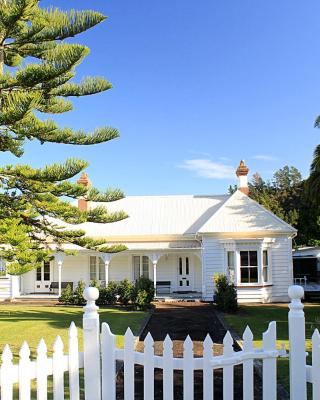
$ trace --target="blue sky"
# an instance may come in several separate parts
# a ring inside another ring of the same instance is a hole
[[[109,125],[117,127],[121,133],[121,138],[111,142],[90,147],[30,144],[26,146],[26,155],[18,162],[26,162],[36,166],[64,160],[68,157],[81,157],[91,162],[88,172],[94,184],[100,188],[117,185],[128,194],[209,194],[224,193],[236,180],[232,174],[240,159],[244,158],[252,173],[258,171],[266,178],[270,178],[275,170],[287,164],[296,166],[307,176],[313,151],[320,138],[320,131],[313,128],[314,119],[320,112],[320,1],[274,0],[265,1],[247,0],[163,0],[159,1],[141,0],[56,0],[43,0],[41,4],[61,7],[98,9],[110,18],[99,26],[79,36],[76,40],[91,47],[91,54],[78,69],[78,77],[89,75],[102,75],[113,83],[114,88],[104,93],[76,100],[73,111],[57,118],[61,125],[90,130],[98,126]],[[3,156],[4,162],[17,162],[13,157]]]

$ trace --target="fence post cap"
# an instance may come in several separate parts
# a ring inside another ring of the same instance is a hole
[[[99,290],[95,287],[87,287],[84,289],[83,296],[87,302],[95,302],[99,297]]]
[[[303,298],[304,296],[304,291],[302,286],[296,285],[291,285],[288,290],[288,294],[290,298],[290,299],[295,300],[299,300]]]

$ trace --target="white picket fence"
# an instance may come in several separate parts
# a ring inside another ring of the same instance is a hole
[[[174,371],[179,370],[183,371],[183,400],[194,400],[194,371],[198,370],[203,371],[203,400],[214,399],[214,370],[223,369],[223,400],[234,400],[234,366],[243,365],[243,400],[254,400],[254,360],[262,360],[263,370],[263,400],[277,400],[277,358],[283,354],[283,349],[276,349],[276,322],[270,322],[268,329],[263,335],[263,344],[261,348],[253,348],[253,334],[248,326],[243,333],[243,350],[234,352],[233,339],[228,331],[223,339],[223,355],[213,356],[213,342],[208,334],[203,343],[203,357],[194,357],[192,340],[188,336],[184,343],[183,358],[173,358],[173,343],[168,335],[163,342],[163,356],[154,355],[154,342],[149,332],[144,341],[144,352],[135,352],[135,337],[130,329],[126,331],[123,350],[116,347],[116,337],[112,333],[108,324],[103,323],[100,331],[99,317],[95,303],[98,296],[96,288],[87,288],[85,292],[87,303],[83,317],[84,349],[83,353],[79,352],[77,329],[73,322],[69,329],[68,352],[64,355],[62,339],[58,336],[54,342],[52,358],[47,357],[47,350],[45,342],[42,338],[37,349],[37,358],[31,361],[28,344],[24,342],[19,353],[20,359],[18,364],[13,364],[10,347],[6,345],[2,354],[2,363],[0,369],[0,378],[1,400],[13,400],[13,386],[18,384],[19,400],[31,400],[31,383],[35,380],[37,391],[36,400],[48,400],[48,377],[53,377],[53,400],[65,400],[65,371],[69,374],[68,390],[70,400],[80,400],[79,370],[84,367],[84,391],[86,400],[116,400],[116,361],[122,361],[124,365],[124,400],[134,400],[135,390],[135,365],[143,365],[144,383],[144,400],[154,400],[154,378],[155,368],[163,369],[163,400],[174,400]],[[307,381],[313,384],[313,400],[320,399],[320,335],[316,329],[312,337],[312,366],[306,365],[305,339],[305,322],[302,302],[303,290],[299,285],[288,288],[291,301],[289,305],[290,377],[290,400],[307,400]]]

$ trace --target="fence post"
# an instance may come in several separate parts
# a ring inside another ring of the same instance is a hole
[[[100,355],[100,330],[99,315],[97,311],[99,307],[95,303],[99,296],[99,292],[97,288],[93,287],[87,287],[84,291],[84,297],[88,304],[84,307],[83,324],[83,332],[84,366],[84,377],[85,399],[88,400],[101,400],[101,378]]]
[[[290,351],[289,355],[290,371],[290,400],[307,400],[306,367],[305,331],[305,318],[303,309],[303,305],[301,301],[304,295],[304,291],[302,287],[297,285],[293,285],[289,287],[288,292],[291,301],[289,305],[288,325],[289,329],[289,337]]]

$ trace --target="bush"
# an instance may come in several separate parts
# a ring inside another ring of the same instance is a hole
[[[84,300],[83,294],[85,287],[85,282],[81,280],[78,283],[78,285],[75,290],[73,294],[74,299],[74,303],[72,304],[81,305],[85,305],[86,303],[85,298]]]
[[[136,294],[135,301],[135,307],[140,310],[144,310],[148,307],[150,306],[149,297],[150,295],[146,292],[148,291],[144,290],[140,289]]]
[[[63,303],[64,304],[74,304],[74,295],[70,285],[68,284],[64,290],[62,292],[60,297],[59,298],[59,302]]]
[[[237,298],[237,294],[236,289],[233,283],[230,283],[226,275],[218,274],[213,277],[216,289],[215,292],[215,302],[219,310],[226,312],[233,312],[237,311],[238,307]]]
[[[99,297],[96,304],[100,305],[115,304],[116,302],[116,297],[118,294],[118,289],[119,291],[118,285],[116,282],[110,281],[107,286],[106,288],[99,288]]]
[[[124,305],[128,305],[130,302],[134,302],[135,292],[135,288],[134,284],[127,279],[125,279],[119,283],[118,288],[119,302]]]
[[[100,289],[101,286],[99,281],[96,279],[93,280],[92,279],[89,286],[91,287],[95,287],[99,289]]]
[[[146,298],[145,300],[148,305],[154,300],[155,291],[154,288],[154,282],[149,279],[144,277],[141,277],[136,281],[135,286],[135,298],[136,296],[136,299],[140,292],[144,291],[146,294]]]

